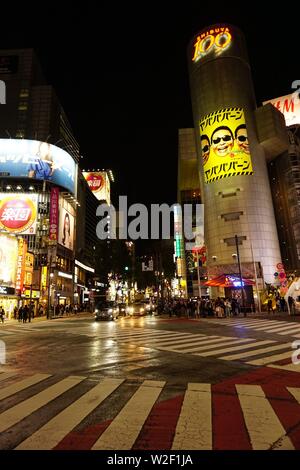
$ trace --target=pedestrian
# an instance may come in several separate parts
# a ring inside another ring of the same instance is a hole
[[[273,303],[271,298],[269,299],[268,300],[267,305],[268,309],[268,313],[270,313],[272,311],[273,313],[273,309],[272,304]]]
[[[4,323],[5,313],[5,312],[2,306],[0,308],[0,319],[2,323]]]

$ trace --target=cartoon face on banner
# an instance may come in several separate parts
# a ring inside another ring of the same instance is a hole
[[[240,175],[252,175],[253,171],[247,132],[243,109],[241,108],[226,108],[207,115],[200,122],[200,130],[201,150],[204,173],[205,183],[207,183],[218,180],[222,178]]]
[[[18,233],[23,234],[36,234],[37,206],[37,195],[31,194],[1,193],[0,194],[0,229],[3,229],[8,232],[16,234]]]

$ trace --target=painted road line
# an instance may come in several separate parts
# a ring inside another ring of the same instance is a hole
[[[296,327],[298,328],[295,328],[291,330],[290,330],[287,332],[282,332],[278,334],[282,335],[286,335],[296,333],[300,333],[300,327]]]
[[[172,450],[212,450],[212,415],[211,392],[211,384],[189,383],[187,391],[185,393],[180,415],[177,424],[175,434],[172,446]]]
[[[200,342],[198,341],[196,342],[188,341],[187,344],[182,344],[174,343],[175,346],[177,346],[176,351],[181,352],[182,349],[183,351],[182,352],[186,352],[185,349],[188,348],[196,349],[204,344],[218,343],[222,341],[224,341],[224,337],[209,337],[215,339],[204,339],[206,340]],[[163,349],[164,345],[160,343],[152,345],[155,347],[162,347]],[[165,346],[168,347],[168,346],[172,346],[172,344],[166,344]],[[232,341],[231,338],[230,341]]]
[[[106,378],[100,383],[94,387],[48,422],[41,428],[16,447],[17,450],[51,450],[89,414],[98,406],[125,381],[123,380]]]
[[[287,343],[283,344],[279,344],[281,345],[276,344],[275,346],[265,347],[267,348],[261,348],[255,351],[246,352],[244,353],[240,353],[228,356],[221,357],[218,359],[227,360],[237,360],[266,353],[282,349],[286,349],[291,347],[291,343]],[[275,341],[270,341],[271,343],[275,343]]]
[[[6,380],[6,379],[14,376],[18,374],[15,372],[3,372],[1,373],[0,374],[0,381]]]
[[[267,345],[265,344],[270,344],[270,341],[266,340],[262,341],[258,341],[250,344],[245,344],[237,346],[230,347],[219,350],[206,352],[199,354],[199,355],[204,357],[211,356],[218,354],[223,354],[228,352],[232,352],[240,350],[247,349],[255,348],[258,346]],[[255,341],[257,340],[252,340]]]
[[[271,326],[265,327],[253,328],[253,330],[257,331],[261,331],[268,332],[274,329],[274,325],[269,325]],[[275,328],[278,329],[276,328],[281,328],[282,326],[283,325],[279,325]],[[287,326],[285,323],[284,326]]]
[[[295,372],[300,373],[300,365],[295,364],[291,363],[291,364],[284,365],[280,365],[272,364],[268,366],[268,367],[285,370],[292,372]]]
[[[228,346],[228,341],[224,342],[220,342],[219,344],[213,344],[202,346],[201,344],[199,347],[195,347],[183,350],[181,348],[180,352],[187,353],[192,352],[190,353],[201,351],[205,351],[224,346]],[[254,340],[250,339],[238,339],[234,340],[231,340],[231,344],[233,345],[247,342],[252,341]]]
[[[284,359],[292,358],[292,354],[293,352],[290,348],[290,350],[280,354],[269,356],[255,360],[247,362],[247,364],[254,365],[263,365],[276,362],[281,360]],[[291,344],[290,347],[291,349]]]
[[[288,391],[292,394],[299,404],[300,404],[300,388],[288,387],[287,386]]]
[[[74,376],[70,376],[47,388],[41,392],[26,400],[16,405],[0,414],[0,433],[14,425],[32,413],[48,403],[62,394],[79,383],[83,381],[86,377]]]
[[[235,385],[236,388],[246,424],[253,450],[268,450],[279,440],[286,435],[286,431],[281,424],[271,405],[267,399],[261,387],[256,385]],[[293,449],[294,447],[291,441],[288,437],[285,437],[285,445],[280,449],[284,450],[286,448]]]
[[[152,336],[151,337],[147,336],[143,339],[135,339],[136,342],[139,341],[141,342],[146,340],[148,339],[153,342],[166,340],[173,341],[176,339],[185,339],[190,338],[191,334],[187,334],[169,335],[159,335],[161,334]],[[134,338],[128,338],[130,339],[125,339],[124,342],[129,342],[133,340],[134,340]],[[169,337],[170,335],[170,339]],[[172,339],[171,337],[172,335]]]
[[[93,446],[92,449],[97,450],[130,450],[137,438],[152,408],[160,394],[165,384],[165,381],[157,381],[145,380],[143,383],[108,427],[102,434]]]
[[[46,379],[52,376],[49,374],[36,374],[34,375],[26,378],[20,381],[10,385],[0,390],[0,400],[1,400],[21,391]]]
[[[211,337],[205,336],[197,337],[197,335],[189,335],[189,337],[183,339],[179,339],[175,338],[167,340],[161,339],[162,340],[153,341],[149,340],[149,344],[158,344],[164,346],[173,345],[178,345],[193,344],[197,344],[200,342],[208,340]],[[217,337],[212,337],[215,338],[219,338]]]
[[[298,327],[295,327],[295,324],[293,325],[290,324],[289,326],[279,327],[273,328],[275,329],[268,330],[268,333],[275,332],[275,333],[278,332],[290,330],[295,330],[295,328],[298,330],[300,330],[300,326],[298,324]]]

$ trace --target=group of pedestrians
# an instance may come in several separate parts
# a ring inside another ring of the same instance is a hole
[[[211,317],[215,316],[220,318],[225,317],[237,316],[241,311],[240,302],[236,299],[222,298],[218,297],[217,299],[203,298],[199,297],[195,299],[175,299],[164,302],[163,312],[168,314],[170,316],[198,318],[203,317]],[[159,308],[158,309],[158,313],[162,313]]]

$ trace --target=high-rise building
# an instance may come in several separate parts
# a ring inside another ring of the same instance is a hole
[[[242,277],[254,278],[255,266],[258,277],[272,283],[277,264],[281,262],[281,258],[267,167],[267,161],[287,149],[287,137],[282,115],[270,105],[257,109],[248,57],[244,37],[239,29],[231,25],[220,24],[211,26],[199,32],[193,39],[188,48],[188,61],[197,153],[200,176],[201,197],[205,207],[205,241],[207,248],[207,266],[210,279],[220,275],[239,274],[238,257],[240,261]],[[251,302],[250,293],[247,301]]]
[[[74,136],[68,119],[53,87],[46,82],[39,62],[33,49],[9,49],[0,51],[0,79],[5,83],[6,91],[6,104],[0,106],[0,138],[22,138],[42,141],[51,143],[67,150],[77,162],[79,158],[79,146]]]

